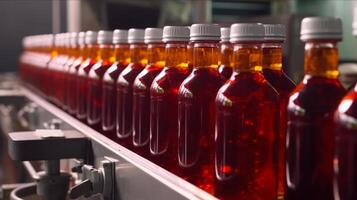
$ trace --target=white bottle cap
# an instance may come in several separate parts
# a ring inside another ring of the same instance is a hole
[[[79,32],[78,35],[78,44],[81,45],[85,45],[85,36],[86,36],[85,32]]]
[[[85,36],[85,43],[86,45],[95,44],[97,43],[97,37],[98,33],[94,31],[86,31]]]
[[[130,30],[129,28],[128,35],[128,42],[129,44],[134,43],[144,43],[145,30],[143,29],[139,29],[131,28]]]
[[[357,36],[357,5],[355,8],[354,6],[353,13],[353,17],[352,30],[353,28],[352,32],[354,36]]]
[[[215,40],[219,41],[220,39],[220,26],[216,24],[193,24],[190,29],[190,39],[191,41],[204,40]]]
[[[264,27],[262,24],[258,23],[237,23],[232,25],[231,24],[230,38],[230,42],[236,42],[255,41],[262,41],[264,38]]]
[[[340,19],[339,18],[329,17],[307,17],[302,20],[301,24],[300,39],[303,41],[305,41],[313,39],[326,39],[341,40],[342,38],[342,23]]]
[[[113,31],[109,31],[101,30],[98,32],[97,43],[100,44],[112,44],[113,38]]]
[[[126,30],[116,29],[115,31],[114,29],[113,36],[113,44],[126,43],[128,43],[128,31]]]
[[[284,25],[280,24],[264,24],[265,35],[264,38],[265,41],[278,41],[282,42],[285,40],[286,34],[286,30]]]
[[[146,28],[145,31],[145,43],[155,43],[162,42],[163,34],[163,29],[159,28]]]
[[[190,38],[190,31],[189,27],[185,26],[165,26],[163,29],[163,40],[164,42],[177,41],[186,41],[188,42]]]
[[[230,38],[230,27],[222,27],[220,28],[221,36],[221,41],[224,42],[229,42]]]
[[[70,44],[71,46],[75,46],[78,45],[78,33],[76,32],[71,32],[70,35]]]
[[[54,38],[55,36],[54,43],[56,47],[57,45],[57,47],[61,45],[61,33],[59,33],[55,34]]]

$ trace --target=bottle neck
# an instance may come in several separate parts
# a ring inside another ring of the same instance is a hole
[[[253,71],[251,72],[259,71],[257,72],[262,71],[262,53],[261,44],[259,43],[236,43],[235,45],[234,43],[233,62],[233,67],[235,71],[240,72]]]
[[[134,63],[139,63],[143,65],[146,65],[148,63],[147,54],[147,45],[143,43],[138,43],[134,44],[130,44],[130,54],[131,62]]]
[[[233,51],[232,44],[229,42],[222,42],[221,45],[221,59],[220,61],[222,65],[226,66],[230,66],[232,65],[232,61]]]
[[[217,69],[218,67],[220,55],[220,51],[219,44],[217,41],[198,41],[193,43],[193,67],[196,68],[210,68]]]
[[[114,47],[114,51],[115,61],[122,63],[124,63],[126,65],[130,63],[130,49],[129,44],[116,44]]]
[[[94,60],[96,60],[98,56],[98,45],[86,45],[87,49],[87,58]]]
[[[147,48],[148,58],[148,64],[152,64],[163,67],[164,65],[165,67],[165,44],[163,43],[154,43],[152,44],[148,44]]]
[[[80,54],[78,45],[74,45],[76,46],[72,46],[70,50],[71,52],[70,56],[71,54],[71,56],[76,58],[79,57],[79,53]]]
[[[181,69],[188,68],[189,55],[189,51],[187,48],[187,42],[177,42],[173,43],[167,43],[165,49],[166,52],[165,53],[166,66],[172,68],[179,68]]]
[[[309,41],[305,44],[304,63],[304,67],[306,75],[322,77],[331,78],[337,78],[339,73],[338,70],[338,56],[337,41]]]
[[[113,46],[109,44],[103,44],[99,45],[98,53],[97,54],[98,58],[96,59],[101,60],[107,62],[113,62],[115,57],[114,56],[113,50]]]
[[[281,71],[282,69],[282,43],[264,43],[262,46],[262,55],[263,53],[262,61],[262,65],[263,69],[267,69]]]

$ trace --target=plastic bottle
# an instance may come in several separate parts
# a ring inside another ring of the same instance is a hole
[[[104,134],[108,137],[114,140],[117,140],[116,131],[116,106],[117,108],[116,99],[116,84],[119,74],[123,71],[130,61],[130,51],[128,41],[128,30],[120,30],[116,29],[118,30],[114,30],[113,35],[114,52],[115,62],[111,66],[105,73],[103,79],[103,93],[102,100],[103,104],[102,117],[102,129]]]
[[[178,154],[180,172],[182,177],[194,184],[210,193],[214,193],[214,129],[215,109],[214,102],[217,91],[222,86],[223,82],[217,70],[219,62],[220,52],[219,53],[220,26],[213,24],[195,24],[191,26],[190,37],[193,47],[193,71],[183,82],[179,89],[178,97],[179,101],[178,106]]]
[[[294,200],[314,200],[316,199],[333,200],[333,187],[332,183],[333,171],[333,158],[335,142],[335,129],[333,121],[334,112],[343,96],[345,91],[338,79],[338,55],[337,42],[342,39],[342,23],[340,19],[329,17],[309,17],[303,19],[301,23],[301,39],[305,44],[304,65],[305,71],[305,75],[303,80],[290,95],[287,113],[287,147],[286,151],[287,155],[287,198]]]
[[[231,65],[232,61],[233,50],[232,45],[229,41],[230,37],[229,38],[230,32],[230,28],[228,27],[223,27],[220,29],[221,33],[221,40],[220,44],[221,52],[221,62],[219,66],[218,70],[222,78],[222,79],[227,80],[229,79],[232,73],[233,69]]]
[[[88,77],[88,86],[87,95],[88,99],[87,104],[87,123],[91,126],[95,128],[96,130],[101,131],[102,106],[103,84],[102,86],[103,78],[104,74],[109,67],[113,64],[114,60],[114,54],[112,42],[113,38],[113,31],[99,31],[97,41],[99,47],[97,55],[97,61],[92,67],[89,72]]]
[[[133,85],[133,139],[134,151],[142,156],[147,157],[150,155],[149,147],[150,123],[150,87],[154,78],[158,75],[163,68],[165,64],[165,45],[162,40],[163,29],[159,28],[145,28],[145,42],[147,45],[147,53],[148,63],[145,68],[141,71],[135,79]]]
[[[116,121],[117,135],[119,139],[119,143],[129,148],[133,147],[132,146],[132,130],[133,94],[133,84],[134,80],[139,73],[144,69],[147,63],[147,46],[144,42],[144,38],[145,32],[143,29],[129,29],[128,38],[128,42],[130,45],[130,55],[131,61],[128,65],[120,74],[117,81],[117,97],[116,101],[117,105],[117,116]]]
[[[187,47],[189,39],[190,31],[188,27],[180,26],[165,26],[163,30],[163,40],[166,44],[165,51],[165,67],[156,77],[153,81],[150,90],[150,150],[152,159],[155,163],[176,174],[178,174],[177,141],[178,131],[178,93],[179,87],[183,81],[191,72],[188,66],[188,52]]]

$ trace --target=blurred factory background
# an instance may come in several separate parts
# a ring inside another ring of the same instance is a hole
[[[281,23],[287,25],[288,35],[284,51],[285,71],[297,82],[302,76],[303,57],[302,53],[303,47],[299,39],[299,24],[302,17],[316,15],[326,15],[340,17],[343,22],[343,40],[340,44],[340,63],[357,61],[357,54],[351,50],[357,47],[357,41],[352,35],[352,11],[357,2],[352,0],[232,0],[29,0],[1,0],[0,5],[0,28],[0,72],[17,71],[17,59],[21,49],[21,38],[26,35],[72,31],[124,28],[162,27],[166,25],[188,25],[199,22],[210,22],[225,25],[235,22],[252,22],[256,21],[268,23]]]

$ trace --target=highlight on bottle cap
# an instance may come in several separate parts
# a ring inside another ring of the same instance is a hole
[[[353,15],[352,30],[352,34],[355,36],[357,36],[357,7],[354,7],[353,11]]]
[[[98,33],[97,42],[99,44],[112,44],[113,38],[113,31],[100,30]]]
[[[113,44],[128,43],[128,30],[116,29],[115,29],[113,33]]]
[[[265,32],[264,39],[266,41],[277,41],[282,42],[285,40],[286,34],[286,30],[284,25],[280,24],[263,24]]]
[[[165,26],[163,29],[163,40],[164,42],[177,41],[189,41],[190,37],[190,31],[189,27],[185,26]]]
[[[61,46],[61,41],[62,43],[61,39],[62,41],[62,37],[61,33],[56,33],[58,34],[55,34],[54,42],[55,46]]]
[[[72,46],[76,46],[78,43],[78,33],[76,32],[71,32],[70,35],[70,45]]]
[[[301,24],[300,39],[303,41],[314,39],[328,39],[341,40],[342,38],[342,23],[340,19],[339,18],[331,17],[307,17],[302,20]]]
[[[79,32],[78,35],[78,44],[81,45],[85,45],[85,34],[86,36],[85,32]]]
[[[86,31],[85,36],[85,44],[96,44],[97,42],[97,37],[98,33],[94,31]]]
[[[145,43],[149,43],[162,42],[163,34],[163,29],[159,28],[146,28],[145,31]]]
[[[220,31],[220,26],[216,24],[193,24],[190,29],[190,39],[191,41],[204,40],[215,40],[219,41],[220,39],[221,34]]]
[[[128,35],[128,41],[129,45],[131,43],[144,43],[145,30],[143,29],[139,29],[131,28],[130,30],[129,28]]]
[[[230,42],[234,42],[257,41],[263,41],[264,39],[264,33],[265,35],[264,27],[262,24],[258,23],[237,23],[231,25],[230,38]]]
[[[226,42],[228,42],[230,39],[230,27],[222,27],[220,28],[221,36],[221,41]]]

